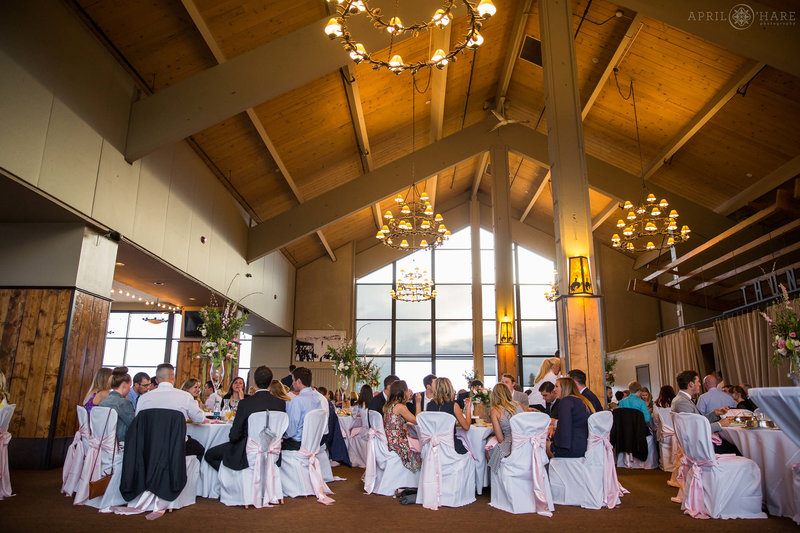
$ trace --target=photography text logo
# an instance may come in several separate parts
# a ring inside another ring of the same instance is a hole
[[[795,26],[797,19],[797,11],[763,10],[756,11],[749,5],[745,3],[740,3],[735,5],[728,11],[689,11],[688,21],[699,22],[728,22],[734,29],[741,30],[746,30],[755,24],[762,27],[769,26]]]

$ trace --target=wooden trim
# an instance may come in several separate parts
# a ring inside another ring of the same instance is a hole
[[[526,208],[520,218],[520,222],[524,222],[524,221],[532,210],[536,202],[543,192],[546,186],[550,181],[550,171],[549,168],[545,175],[532,196]]]
[[[638,294],[654,297],[658,299],[673,303],[684,303],[703,308],[712,309],[718,311],[724,311],[729,310],[730,306],[714,298],[696,294],[687,291],[653,283],[638,279],[629,280],[628,291]]]
[[[730,199],[714,209],[714,211],[725,216],[728,216],[740,208],[744,206],[785,183],[800,174],[800,156],[796,156],[745,189]],[[800,183],[799,180],[795,185],[795,191]],[[797,197],[796,191],[794,196]]]
[[[736,291],[746,286],[765,280],[774,275],[777,276],[789,270],[800,268],[800,262],[795,262],[795,263],[760,276],[739,284],[731,286],[720,293],[719,297]]]
[[[800,250],[800,242],[796,242],[775,252],[772,252],[760,258],[750,262],[695,286],[691,291],[694,292],[701,290],[707,287],[768,262],[779,258],[787,254]]]
[[[476,198],[483,175],[485,174],[488,167],[489,159],[489,154],[488,149],[480,155],[478,164],[473,180],[471,191],[471,198]]]
[[[505,116],[505,101],[512,74],[522,46],[528,19],[532,4],[532,0],[523,0],[519,5],[514,21],[509,33],[510,37],[506,52],[505,58],[498,82],[495,98],[495,104],[494,109]]]
[[[620,208],[619,204],[616,200],[612,200],[592,221],[592,232],[596,231],[610,216]]]

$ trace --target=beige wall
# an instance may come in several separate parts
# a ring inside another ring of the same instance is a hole
[[[309,264],[297,269],[295,300],[295,315],[294,320],[295,330],[345,330],[349,339],[353,334],[352,330],[355,310],[355,275],[354,271],[355,249],[354,243],[351,242],[333,251],[338,261],[332,262],[327,255]]]
[[[33,0],[9,4],[0,18],[0,155],[2,168],[122,236],[223,294],[236,274],[252,273],[252,278],[238,277],[227,295],[235,299],[254,292],[246,301],[247,308],[288,332],[292,330],[294,283],[294,268],[278,251],[248,265],[245,260],[249,219],[218,180],[185,142],[173,144],[128,165],[122,154],[128,123],[128,114],[136,91],[132,80],[62,3]]]
[[[650,390],[655,400],[658,396],[662,382],[659,369],[657,349],[655,340],[649,342],[615,352],[608,353],[606,357],[616,357],[618,361],[615,370],[615,382],[614,391],[621,390],[626,390],[629,383],[636,380],[636,366],[649,365],[650,381]]]

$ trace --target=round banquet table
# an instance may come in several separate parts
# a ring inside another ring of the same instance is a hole
[[[800,518],[800,502],[796,500],[793,490],[792,464],[800,462],[800,449],[782,430],[762,429],[752,429],[725,427],[719,432],[723,438],[736,445],[744,456],[752,460],[759,466],[762,476],[762,493],[770,515],[792,517],[797,523]]]
[[[485,448],[486,442],[493,430],[492,425],[482,426],[473,424],[467,432],[458,427],[457,434],[465,437],[467,448],[476,461],[476,488],[477,494],[482,494],[483,488],[489,485],[488,465],[485,452]]]
[[[207,450],[212,447],[228,442],[231,424],[221,423],[199,424],[187,423],[187,435],[198,441]],[[219,491],[218,472],[211,467],[206,461],[201,459],[200,464],[200,479],[197,488],[197,496],[208,498],[219,498]]]

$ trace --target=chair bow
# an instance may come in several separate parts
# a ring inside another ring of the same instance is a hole
[[[88,500],[89,492],[89,482],[98,480],[103,476],[102,461],[101,461],[101,468],[95,468],[96,464],[101,457],[102,452],[113,453],[116,445],[116,435],[115,431],[111,431],[103,437],[102,441],[94,435],[90,435],[88,442],[89,446],[84,460],[80,478],[76,491],[74,505],[82,505]]]
[[[511,435],[512,443],[512,451],[530,443],[531,449],[531,475],[533,490],[532,494],[534,501],[535,513],[545,516],[552,517],[552,513],[549,509],[549,503],[547,497],[545,473],[545,466],[548,461],[545,454],[546,440],[546,429],[534,435],[530,435],[525,433],[519,433],[512,431]]]
[[[72,444],[68,448],[62,472],[62,485],[61,492],[70,497],[75,491],[76,483],[78,482],[82,468],[85,454],[84,441],[88,442],[90,434],[88,424],[82,424],[76,432],[74,436]]]
[[[252,456],[252,463],[254,470],[252,481],[252,499],[251,504],[257,508],[270,507],[273,502],[281,497],[278,486],[279,473],[275,461],[270,455],[279,455],[281,448],[281,439],[273,439],[266,448],[259,442],[249,437],[246,444],[246,452],[249,463]]]
[[[716,456],[709,460],[699,461],[694,461],[684,455],[683,462],[682,475],[685,477],[690,468],[692,472],[692,482],[685,492],[683,500],[685,512],[694,518],[706,519],[710,517],[704,499],[703,474],[703,467],[708,467],[717,465]]]
[[[430,444],[422,469],[420,483],[423,486],[428,487],[433,486],[435,491],[423,490],[422,501],[423,507],[433,510],[438,510],[442,487],[442,470],[440,446],[444,445],[454,449],[454,436],[452,430],[443,433],[435,434],[428,434],[419,430],[420,440],[420,444],[423,448],[428,444]]]
[[[319,448],[313,453],[306,448],[301,446],[299,453],[302,457],[308,457],[309,471],[310,478],[314,492],[317,497],[318,502],[329,505],[336,501],[326,495],[326,492],[330,494],[330,490],[324,481],[319,461],[317,455]]]
[[[372,493],[377,476],[377,458],[375,450],[377,443],[373,442],[377,439],[385,443],[388,443],[384,433],[370,427],[367,432],[368,443],[367,444],[367,451],[365,472],[364,479],[364,489],[366,494],[370,494]]]
[[[10,481],[10,476],[8,462],[8,453],[7,451],[8,445],[12,437],[9,432],[0,430],[0,500],[6,497],[13,496]]]
[[[590,449],[601,444],[604,448],[603,469],[603,490],[606,506],[610,509],[616,507],[618,498],[628,492],[618,481],[615,465],[613,448],[610,442],[608,435],[602,436],[592,433],[589,437],[588,449]]]

